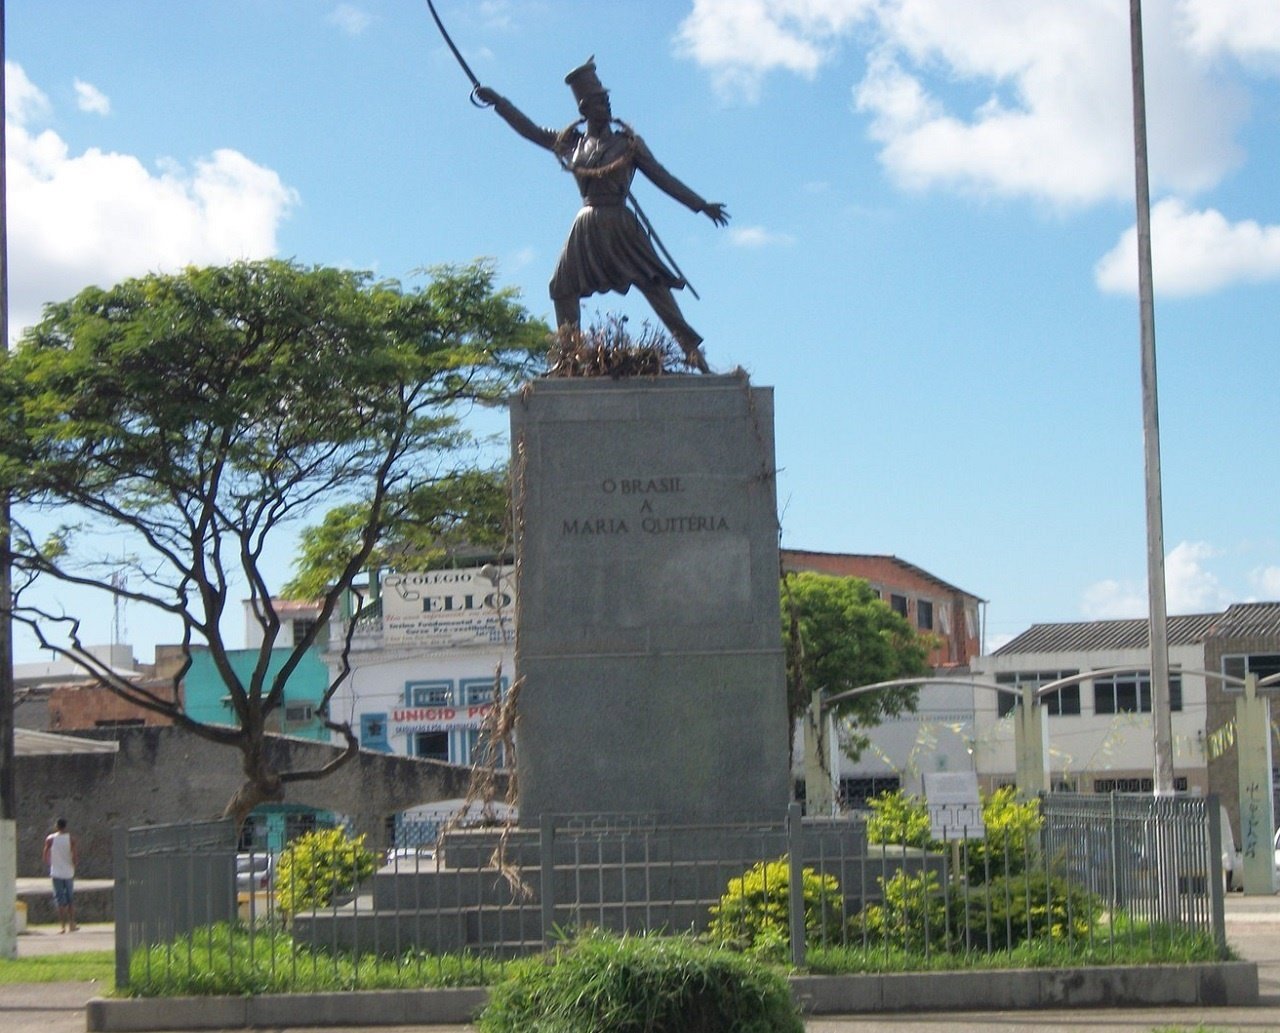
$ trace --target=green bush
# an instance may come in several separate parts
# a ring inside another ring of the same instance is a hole
[[[982,797],[985,839],[964,842],[962,853],[965,874],[970,884],[981,884],[991,879],[1023,871],[1036,846],[1038,834],[1043,823],[1038,800],[1019,800],[1015,787],[1006,786]],[[867,801],[872,812],[867,821],[868,841],[873,844],[902,845],[941,852],[948,845],[931,838],[928,811],[925,800],[893,790]]]
[[[867,804],[871,811],[866,823],[868,842],[872,844],[894,844],[924,849],[938,844],[930,839],[930,823],[927,807],[923,798],[908,795],[899,790],[885,792],[868,800]]]
[[[335,896],[351,891],[359,882],[372,874],[376,867],[375,855],[364,846],[364,836],[349,837],[343,828],[314,830],[296,838],[283,851],[278,866],[276,878],[277,905],[285,915],[293,915],[311,908],[327,905]]]
[[[1100,900],[1087,892],[1039,872],[996,877],[985,885],[952,887],[945,894],[936,871],[913,874],[901,870],[888,880],[881,880],[884,902],[866,906],[850,923],[850,942],[863,941],[905,951],[940,950],[1001,951],[1012,949],[1028,940],[1079,942],[1087,940],[1102,911]]]
[[[850,941],[887,945],[901,950],[914,951],[924,950],[927,946],[940,949],[945,945],[955,924],[956,906],[943,891],[936,870],[912,875],[900,869],[891,879],[878,879],[883,891],[883,903],[866,905],[850,922]]]
[[[979,884],[1005,876],[1013,876],[1023,871],[1034,852],[1043,822],[1037,799],[1020,800],[1014,787],[1007,786],[983,797],[984,839],[968,843],[966,874],[971,884]]]
[[[1094,925],[1102,914],[1101,900],[1084,890],[1041,872],[1023,872],[1018,874],[997,877],[985,886],[970,890],[967,896],[968,920],[966,928],[956,930],[957,935],[964,935],[969,946],[978,950],[1008,950],[1028,940],[1042,940],[1076,942],[1087,940]]]
[[[790,863],[786,856],[776,861],[758,863],[741,876],[732,878],[718,904],[712,905],[708,935],[714,943],[779,961],[788,958],[790,938]],[[842,938],[844,922],[839,884],[834,876],[819,874],[810,868],[804,868],[802,885],[806,939],[812,942],[839,942]]]
[[[682,937],[618,936],[592,931],[549,954],[510,963],[506,978],[493,988],[488,1004],[476,1023],[481,1033],[756,1033],[803,1033],[803,1026],[784,977],[759,962]]]
[[[221,923],[200,927],[172,941],[138,950],[130,957],[129,995],[143,997],[261,994],[485,985],[503,973],[506,963],[467,954],[431,955],[412,950],[396,957],[331,953],[297,941],[279,929],[267,932]]]

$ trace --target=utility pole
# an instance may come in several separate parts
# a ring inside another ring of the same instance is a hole
[[[16,783],[14,737],[14,684],[11,603],[12,588],[11,571],[10,503],[8,493],[0,489],[0,957],[9,958],[16,956]],[[0,345],[7,349],[9,333],[7,214],[7,126],[0,123]],[[5,110],[7,99],[4,70],[5,51],[5,3],[0,0],[0,113]]]
[[[1149,608],[1149,638],[1154,760],[1153,785],[1157,795],[1169,795],[1174,791],[1173,754],[1169,686],[1169,668],[1156,363],[1146,116],[1141,9],[1140,0],[1130,0],[1130,29],[1133,100],[1141,350]]]

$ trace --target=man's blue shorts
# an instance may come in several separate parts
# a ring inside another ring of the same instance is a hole
[[[71,906],[73,897],[73,879],[69,879],[52,878],[54,900],[57,907],[67,907]]]

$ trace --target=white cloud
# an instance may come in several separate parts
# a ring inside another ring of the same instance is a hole
[[[23,123],[45,117],[51,109],[47,96],[33,84],[20,66],[7,60],[4,66],[6,91],[5,102],[5,113],[6,121],[12,120]]]
[[[866,74],[854,88],[855,106],[866,115],[884,167],[895,181],[909,188],[937,187],[1034,198],[1071,206],[1130,196],[1133,190],[1130,73],[1127,4],[1106,0],[876,0],[695,0],[693,11],[679,29],[677,48],[709,69],[720,86],[752,98],[766,73],[780,70],[811,76],[853,36],[868,55]],[[1145,34],[1152,182],[1160,188],[1191,192],[1213,185],[1240,161],[1233,135],[1245,112],[1239,97],[1187,51],[1187,23],[1173,17],[1172,0],[1148,0]]]
[[[1205,564],[1221,554],[1207,543],[1183,541],[1166,555],[1165,574],[1167,611],[1171,613],[1212,612],[1230,605],[1231,599],[1216,575],[1206,569]]]
[[[47,102],[16,65],[9,65],[7,118],[11,325],[14,333],[37,319],[44,303],[68,297],[89,284],[107,285],[155,270],[175,271],[187,265],[261,257],[275,253],[277,227],[299,198],[273,171],[257,164],[235,150],[221,149],[185,168],[173,162],[153,172],[134,156],[91,148],[75,155],[57,134],[37,124],[49,108]]]
[[[340,3],[328,14],[327,21],[351,36],[361,35],[369,26],[373,20],[371,15],[363,9],[351,3]]]
[[[1245,60],[1260,58],[1280,59],[1280,5],[1272,0],[1182,0],[1180,13],[1190,45],[1205,56],[1227,53]]]
[[[747,248],[761,248],[773,245],[790,245],[794,242],[794,238],[787,234],[771,231],[761,226],[740,226],[730,229],[729,234],[732,243],[737,246]]]
[[[1082,616],[1089,620],[1104,620],[1147,616],[1148,608],[1147,594],[1143,586],[1107,579],[1088,586],[1083,593],[1080,606]]]
[[[1183,541],[1168,552],[1165,561],[1166,610],[1170,614],[1214,612],[1231,604],[1233,596],[1205,564],[1220,557],[1221,553],[1207,543]],[[1147,583],[1125,582],[1108,578],[1088,586],[1082,595],[1080,609],[1085,619],[1098,620],[1146,617],[1149,611]]]
[[[754,100],[764,76],[777,68],[810,77],[827,60],[835,43],[874,8],[877,0],[694,0],[693,10],[679,28],[676,39],[676,50],[711,70],[719,89]]]
[[[74,85],[79,109],[85,112],[103,115],[110,114],[110,99],[96,87],[79,79],[74,79]]]
[[[1250,580],[1263,600],[1272,601],[1280,600],[1280,566],[1270,566],[1256,569],[1250,573]]]
[[[1153,283],[1157,292],[1169,295],[1201,295],[1235,283],[1280,280],[1280,225],[1263,226],[1252,220],[1231,223],[1217,210],[1190,211],[1180,199],[1166,199],[1153,206],[1151,217]],[[1113,248],[1097,262],[1094,272],[1096,285],[1105,292],[1137,294],[1137,237],[1136,228],[1130,227]]]

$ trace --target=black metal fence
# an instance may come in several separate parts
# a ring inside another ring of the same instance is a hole
[[[235,935],[270,956],[275,967],[339,965],[339,959],[365,954],[420,967],[448,954],[495,959],[538,951],[573,929],[690,932],[804,965],[808,953],[822,949],[958,955],[1005,950],[1039,938],[1089,947],[1190,932],[1211,936],[1224,947],[1223,894],[1215,799],[1056,795],[1040,800],[1040,819],[1025,836],[988,829],[986,838],[868,844],[865,814],[822,820],[803,819],[794,804],[784,821],[674,827],[643,816],[546,816],[538,827],[448,829],[431,845],[418,834],[374,845],[368,874],[349,887],[347,876],[361,873],[346,855],[318,865],[307,893],[282,885],[278,860],[238,852],[235,831],[228,822],[129,830],[116,840],[117,984],[149,980],[149,966],[237,965]],[[236,934],[195,941],[190,932],[221,923]],[[342,979],[361,986],[359,966]]]

